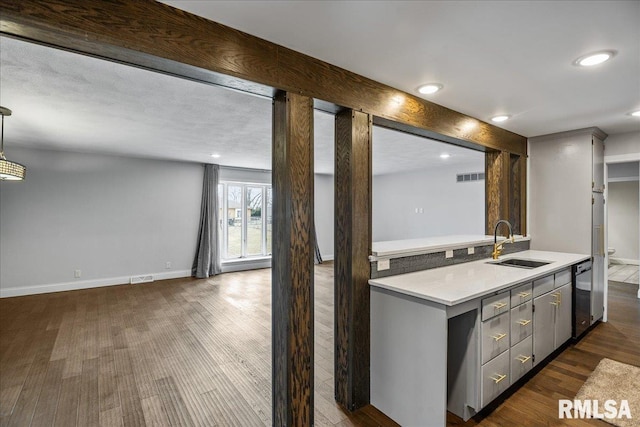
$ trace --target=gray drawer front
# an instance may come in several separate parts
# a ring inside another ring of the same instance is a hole
[[[488,363],[482,366],[482,396],[481,394],[482,407],[484,407],[509,387],[510,383],[510,366],[509,351],[506,351]]]
[[[532,301],[527,302],[527,303],[517,306],[511,310],[511,344],[512,346],[518,343],[524,339],[532,335],[533,327]]]
[[[515,307],[518,305],[531,300],[532,298],[532,283],[530,282],[519,286],[511,290],[511,308]]]
[[[555,288],[557,288],[567,284],[571,283],[571,270],[572,269],[568,268],[564,270],[563,270],[554,274],[555,278],[554,282],[555,284]]]
[[[548,292],[554,290],[554,276],[553,274],[534,281],[533,284],[533,297],[535,298]]]
[[[511,376],[511,384],[515,383],[519,379],[530,370],[532,369],[533,365],[532,351],[533,349],[533,337],[530,336],[511,348],[510,353],[511,366],[510,370]]]
[[[483,364],[500,354],[509,348],[510,344],[510,329],[509,314],[508,312],[488,320],[482,323],[482,362]]]
[[[508,312],[510,308],[510,292],[506,291],[494,296],[486,298],[482,300],[482,319],[483,321],[499,315],[503,313]]]

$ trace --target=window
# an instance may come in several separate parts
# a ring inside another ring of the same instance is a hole
[[[219,185],[218,191],[219,197],[219,218],[222,246],[221,257],[223,261],[246,258],[266,257],[271,255],[272,227],[272,190],[270,185],[238,182],[228,182],[222,181]]]

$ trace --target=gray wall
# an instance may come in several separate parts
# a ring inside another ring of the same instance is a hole
[[[315,196],[314,205],[315,213],[314,217],[315,221],[318,243],[323,260],[330,260],[334,258],[334,175],[315,174]]]
[[[615,182],[609,182],[607,203],[608,207],[608,216],[609,234],[608,246],[616,250],[612,258],[631,260],[637,261],[640,257],[639,246],[639,224],[640,220],[639,211],[639,182],[637,181]]]
[[[484,172],[484,158],[480,156],[482,160],[468,165],[454,165],[422,171],[373,176],[373,242],[459,234],[485,235],[485,181],[456,183],[456,173]],[[414,212],[417,207],[419,212]]]
[[[612,163],[608,167],[608,181],[619,181],[638,180],[639,174],[640,173],[639,162]]]
[[[132,275],[155,274],[156,279],[189,275],[194,257],[201,199],[203,168],[197,164],[51,151],[12,148],[10,159],[27,165],[27,179],[23,182],[0,182],[0,288],[3,296],[44,292],[122,283]],[[81,278],[74,278],[74,270],[81,270]],[[166,262],[171,262],[171,269],[166,268]]]

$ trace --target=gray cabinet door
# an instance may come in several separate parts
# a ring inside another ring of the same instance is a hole
[[[572,321],[571,316],[572,311],[571,308],[572,293],[571,284],[567,284],[555,290],[552,294],[560,293],[558,300],[558,304],[556,307],[557,312],[555,330],[555,348],[557,348],[568,340],[571,336]]]
[[[555,343],[555,328],[556,306],[556,298],[552,291],[534,299],[534,308],[533,319],[534,323],[533,330],[533,341],[535,361],[534,365],[538,364],[553,352]]]

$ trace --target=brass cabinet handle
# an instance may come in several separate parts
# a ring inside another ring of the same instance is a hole
[[[493,335],[492,337],[496,342],[506,337],[508,335],[505,333],[501,333],[503,334]]]
[[[495,308],[496,310],[504,308],[507,304],[503,302],[493,303],[494,310]]]
[[[531,356],[528,356],[520,355],[515,358],[523,364],[526,363],[530,358],[531,360]]]
[[[521,298],[525,298],[531,295],[531,293],[529,292],[521,292],[518,294]]]
[[[556,298],[555,304],[551,303],[556,306],[560,306],[562,302],[562,294],[561,292],[557,292],[552,295]]]
[[[500,383],[503,380],[507,377],[506,373],[505,375],[495,374],[497,376],[492,376],[491,378],[495,383],[496,384]]]
[[[517,323],[521,325],[521,326],[525,326],[531,322],[531,320],[524,320],[522,319],[517,322]]]
[[[551,305],[558,306],[560,305],[559,301],[554,301],[556,302],[550,302]]]

